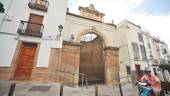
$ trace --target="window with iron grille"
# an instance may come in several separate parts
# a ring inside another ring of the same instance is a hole
[[[131,74],[131,70],[130,66],[126,66],[127,74]]]
[[[142,56],[142,60],[146,60],[147,59],[146,56],[145,47],[142,45],[140,45],[140,48]]]
[[[162,53],[165,54],[167,54],[167,50],[166,49],[162,49]]]
[[[138,33],[138,37],[139,41],[143,42],[143,38],[141,33]]]
[[[139,51],[138,44],[134,42],[132,42],[132,46],[134,55],[134,59],[139,59]]]
[[[154,74],[157,75],[157,73],[156,68],[153,68]]]
[[[151,49],[151,46],[149,42],[148,43],[148,48]]]

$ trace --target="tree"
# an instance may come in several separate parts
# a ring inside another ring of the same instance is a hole
[[[170,64],[161,64],[159,67],[159,68],[164,69],[170,71]]]

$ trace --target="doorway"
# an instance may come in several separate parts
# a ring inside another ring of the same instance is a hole
[[[39,34],[40,33],[42,29],[41,30],[42,26],[43,20],[44,17],[40,15],[30,14],[30,15],[27,26],[26,31],[26,33],[31,34],[31,33],[34,34]]]
[[[138,81],[142,76],[142,72],[140,67],[142,66],[138,64],[135,64],[136,73],[136,77]]]
[[[80,61],[79,72],[87,75],[83,78],[88,81],[88,85],[89,84],[104,83],[105,81],[105,73],[104,71],[105,67],[103,55],[103,42],[102,38],[99,38],[101,37],[97,35],[92,33],[89,33],[85,35],[81,38],[80,57]],[[79,84],[81,84],[82,80],[80,75],[79,80]]]
[[[29,43],[23,42],[21,45],[20,51],[17,59],[15,72],[14,73],[14,77],[12,77],[16,80],[29,80],[32,73],[32,71],[34,63],[35,57],[37,46],[37,44],[35,43]]]

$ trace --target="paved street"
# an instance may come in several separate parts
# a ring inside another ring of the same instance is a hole
[[[15,89],[14,94],[13,96],[59,96],[60,90],[60,85],[58,83],[44,82],[18,82],[16,85]],[[83,89],[80,87],[75,87],[75,88],[64,86],[63,92],[63,96],[95,96],[95,86],[89,86],[87,90],[84,86]],[[119,88],[117,87],[108,86],[104,85],[98,85],[98,96],[120,96]],[[124,96],[137,96],[137,88],[135,87],[133,88],[132,84],[129,83],[127,84],[122,85],[123,95]],[[8,96],[9,88],[10,90],[10,84],[13,82],[5,81],[0,81],[0,92],[1,96]],[[170,96],[170,95],[166,95],[166,96]]]

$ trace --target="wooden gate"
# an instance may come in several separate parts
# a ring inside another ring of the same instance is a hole
[[[103,54],[103,45],[102,40],[98,37],[93,40],[88,42],[81,41],[82,47],[81,45],[80,58],[80,71],[78,72],[86,74],[88,76],[84,79],[87,79],[89,83],[93,84],[94,83],[104,83],[104,70],[105,66],[103,58],[104,57]],[[78,79],[81,80],[81,77]],[[81,82],[82,81],[78,82],[81,83]]]

